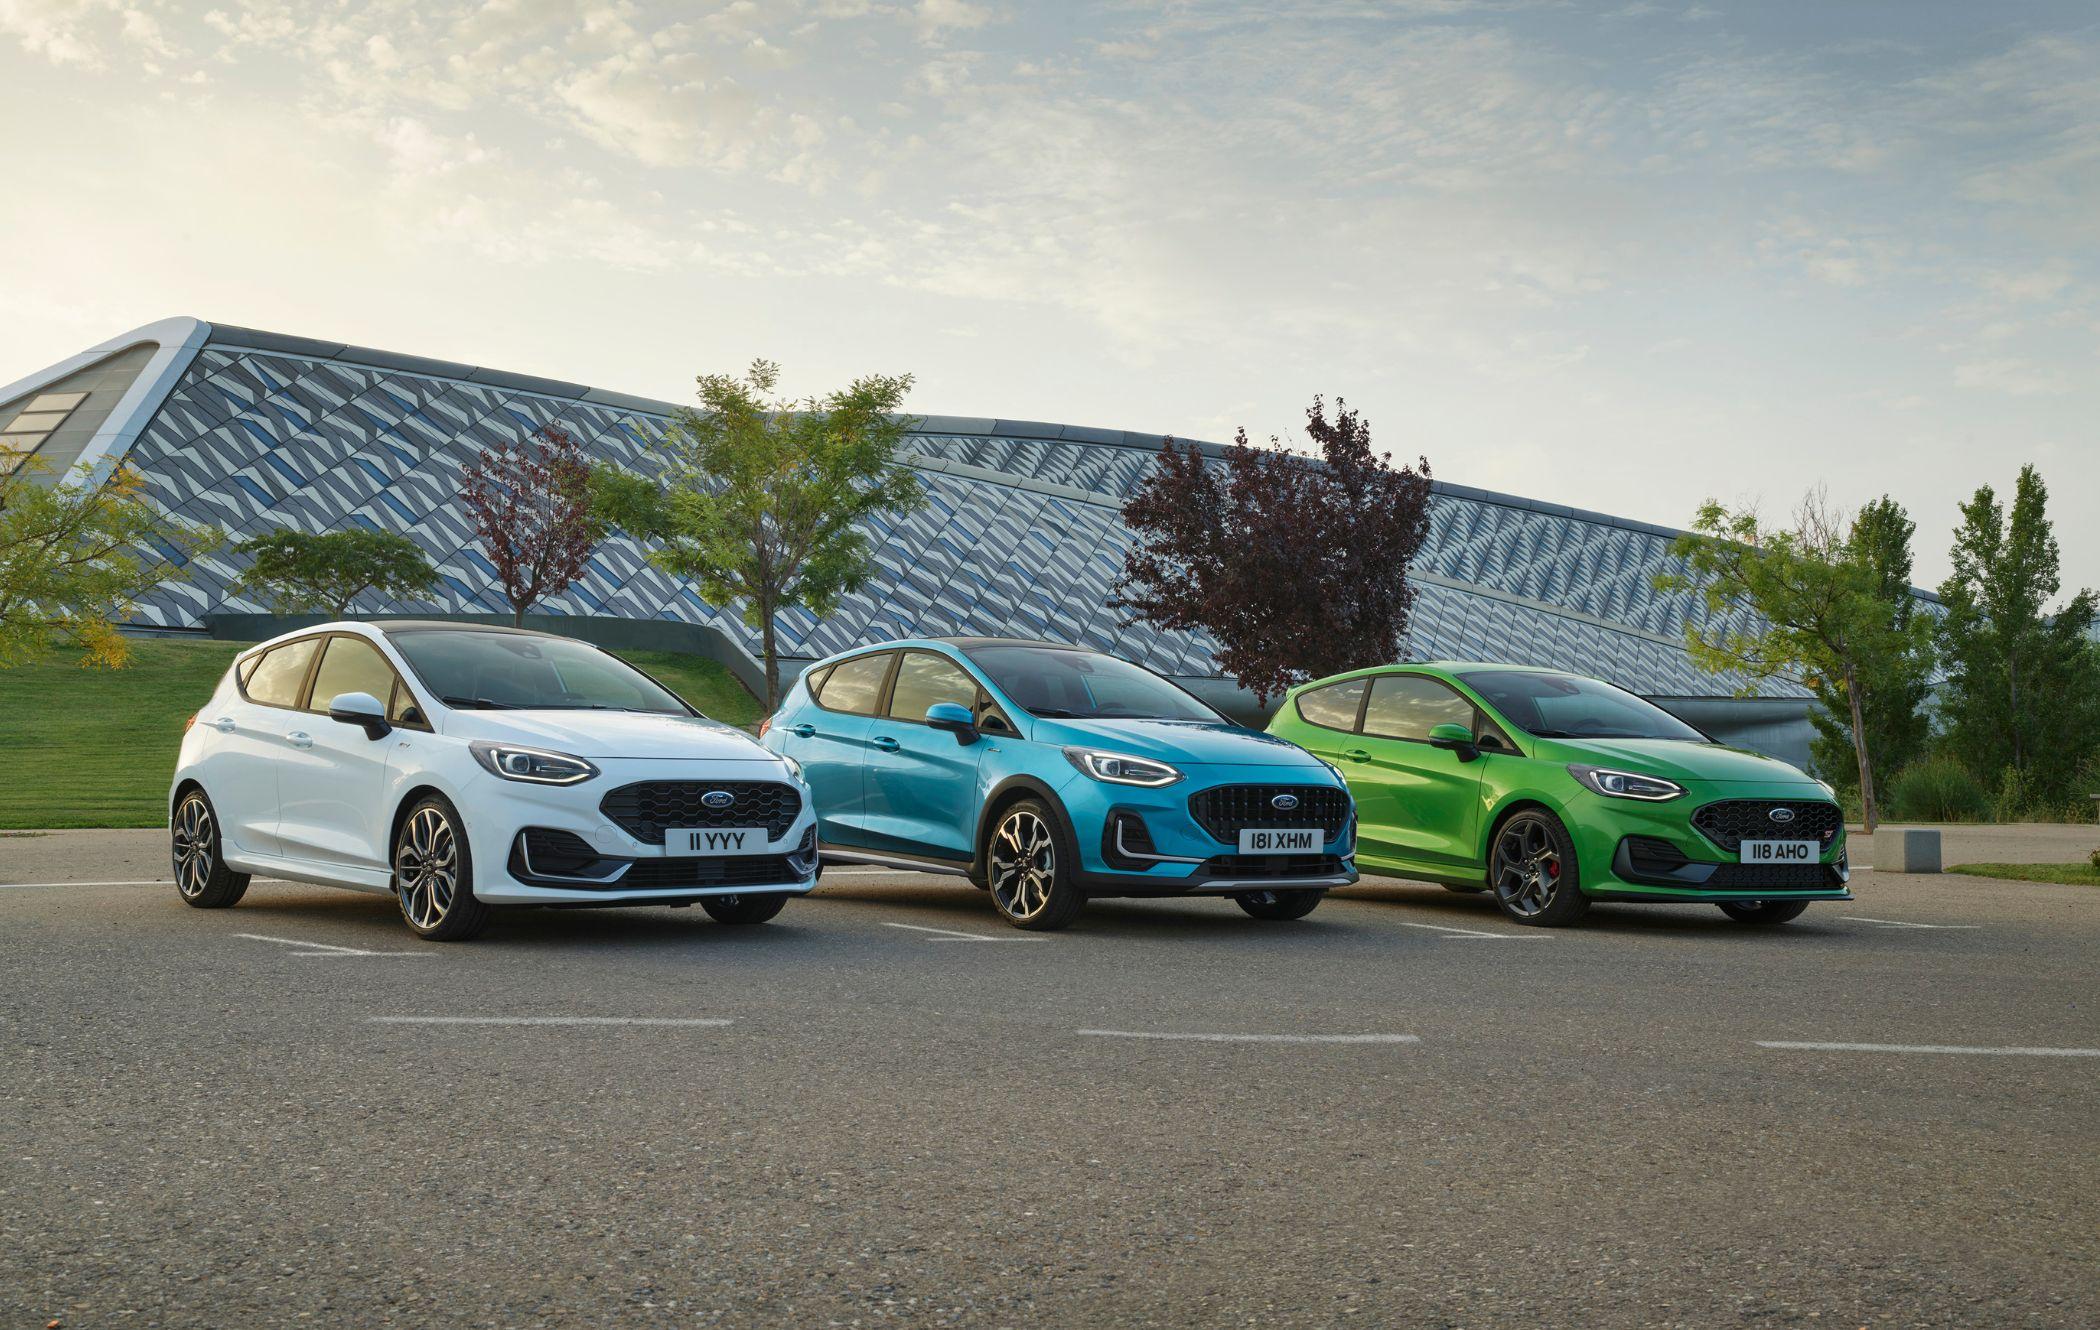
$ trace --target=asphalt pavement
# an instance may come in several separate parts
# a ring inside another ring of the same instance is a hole
[[[1098,902],[1062,934],[1014,933],[966,883],[833,869],[820,891],[760,928],[726,928],[697,909],[511,913],[464,946],[418,942],[383,898],[263,881],[232,911],[189,910],[167,884],[158,833],[77,832],[0,843],[0,1325],[1199,1325],[2090,1326],[2100,1320],[2100,895],[2089,888],[1860,873],[1854,903],[1816,905],[1794,925],[1751,930],[1706,907],[1597,906],[1580,928],[1547,932],[1510,926],[1484,898],[1378,879],[1337,894],[1301,923],[1258,923],[1226,901]]]

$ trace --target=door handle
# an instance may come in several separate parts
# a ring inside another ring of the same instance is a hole
[[[303,750],[312,748],[314,741],[312,736],[302,731],[295,731],[288,734],[287,738],[292,747]]]
[[[236,723],[231,717],[222,717],[210,722],[211,727],[222,734],[232,734],[236,728]]]
[[[1366,750],[1358,748],[1342,750],[1339,755],[1344,759],[1354,762],[1361,762],[1370,760],[1371,754]]]
[[[801,738],[810,738],[816,734],[816,727],[809,723],[802,723],[789,727],[789,732]]]
[[[901,746],[898,740],[889,736],[877,736],[871,740],[871,746],[885,752],[897,752]]]

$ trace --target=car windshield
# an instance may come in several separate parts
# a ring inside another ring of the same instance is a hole
[[[1019,646],[993,646],[970,649],[967,653],[997,688],[1019,706],[1037,717],[1099,719],[1162,719],[1215,722],[1223,718],[1173,683],[1136,665],[1106,655],[1085,650]]]
[[[1649,739],[1710,743],[1706,735],[1642,698],[1599,680],[1553,673],[1505,670],[1466,672],[1458,676],[1506,720],[1534,736],[1550,738]]]
[[[448,706],[469,709],[519,709],[614,710],[685,716],[695,714],[682,700],[612,655],[582,643],[560,638],[477,631],[432,629],[395,632],[388,636],[424,684]]]

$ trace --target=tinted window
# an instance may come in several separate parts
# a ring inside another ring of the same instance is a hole
[[[309,704],[310,711],[325,712],[333,698],[343,693],[358,692],[369,694],[385,706],[390,701],[395,675],[379,652],[368,642],[353,637],[335,637],[328,640],[315,680]]]
[[[616,657],[589,645],[563,638],[464,630],[416,630],[391,633],[391,640],[426,687],[448,706],[470,708],[564,710],[619,710],[684,716],[694,713],[679,698]]]
[[[1361,702],[1367,683],[1363,678],[1315,690],[1301,695],[1296,703],[1299,714],[1308,723],[1336,730],[1351,731],[1355,729]]]
[[[904,655],[899,666],[888,714],[894,718],[923,722],[929,706],[943,702],[954,703],[972,711],[974,717],[979,690],[975,680],[959,666],[946,658],[925,652],[909,652]]]
[[[1079,718],[1149,718],[1216,722],[1223,717],[1168,680],[1138,666],[1107,655],[1074,648],[999,646],[971,648],[968,654],[1002,692],[1021,707],[1037,716]]]
[[[322,639],[308,638],[281,646],[264,653],[247,678],[246,691],[249,699],[260,704],[284,707],[296,707],[307,670]]]
[[[1389,675],[1376,678],[1364,717],[1363,733],[1382,737],[1426,741],[1433,726],[1449,723],[1461,725],[1471,732],[1474,720],[1474,706],[1443,683],[1421,675]]]
[[[1642,738],[1706,742],[1706,736],[1660,708],[1635,695],[1598,680],[1544,672],[1509,670],[1472,672],[1459,676],[1510,723],[1536,736],[1554,738]]]
[[[856,714],[873,715],[892,656],[888,653],[879,653],[842,662],[835,667],[824,680],[817,700],[828,709]]]

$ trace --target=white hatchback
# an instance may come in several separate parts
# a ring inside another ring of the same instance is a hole
[[[426,939],[461,940],[480,932],[494,906],[700,905],[722,923],[761,923],[817,884],[815,813],[799,769],[740,730],[708,719],[647,675],[594,646],[544,633],[441,622],[332,623],[276,638],[240,655],[186,731],[170,796],[173,872],[182,897],[198,908],[233,906],[254,874],[395,895],[407,924]]]

